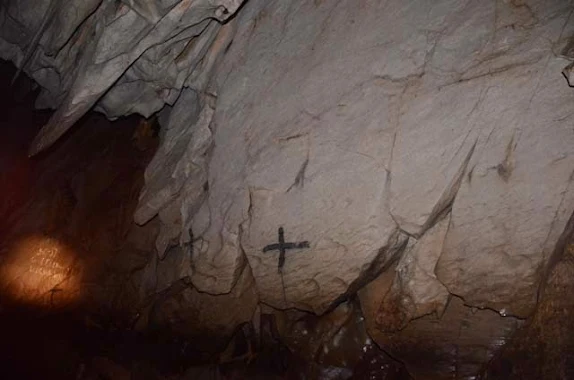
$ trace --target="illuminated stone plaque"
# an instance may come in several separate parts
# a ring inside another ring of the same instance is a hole
[[[3,260],[0,266],[0,283],[3,296],[7,296],[13,301],[45,307],[61,307],[77,301],[80,295],[80,287],[81,267],[80,262],[72,249],[53,238],[35,236],[21,240],[10,248],[3,256]]]

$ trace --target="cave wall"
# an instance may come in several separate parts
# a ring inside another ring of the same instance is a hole
[[[134,219],[141,225],[157,220],[156,258],[147,262],[138,286],[141,298],[163,291],[185,279],[200,295],[213,301],[213,311],[233,300],[245,305],[220,323],[201,316],[216,313],[181,294],[150,322],[173,327],[180,322],[164,317],[170,313],[187,315],[206,329],[241,324],[257,314],[258,301],[279,310],[292,308],[321,315],[358,292],[369,333],[381,345],[406,358],[421,349],[444,351],[434,365],[409,364],[421,376],[433,376],[460,362],[472,363],[455,372],[460,378],[477,372],[514,330],[536,310],[541,288],[559,257],[573,226],[567,223],[574,210],[572,108],[573,93],[569,83],[573,26],[570,1],[385,1],[222,1],[174,2],[155,1],[83,3],[73,17],[55,1],[32,7],[31,2],[9,2],[2,7],[0,55],[17,63],[44,88],[37,106],[58,108],[29,148],[34,154],[49,146],[91,106],[112,118],[134,112],[147,116],[158,111],[162,127],[160,147],[148,166]],[[309,242],[297,251],[288,250],[282,266],[277,253],[263,248],[278,241],[278,228],[283,226],[287,242]],[[454,325],[479,334],[450,336]],[[466,354],[479,346],[480,355]]]

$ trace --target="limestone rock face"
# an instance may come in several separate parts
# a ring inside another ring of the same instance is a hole
[[[425,233],[420,240],[410,239],[405,252],[395,268],[395,277],[389,291],[385,294],[379,309],[380,314],[377,318],[379,328],[385,331],[394,331],[402,329],[412,320],[431,314],[438,316],[442,315],[449,299],[449,293],[445,287],[436,277],[434,273],[435,267],[443,248],[443,243],[449,224],[449,218],[444,218]]]
[[[302,2],[300,8],[276,7],[278,3],[255,2],[248,4],[238,20],[240,27],[227,59],[221,68],[216,79],[220,85],[214,121],[214,146],[209,167],[209,194],[210,228],[202,238],[210,245],[203,255],[215,263],[209,273],[214,277],[235,272],[238,261],[228,257],[245,255],[253,271],[262,301],[279,308],[292,307],[322,313],[338,298],[365,282],[371,273],[384,266],[405,243],[405,235],[400,233],[388,210],[389,163],[391,159],[395,125],[386,121],[396,112],[396,95],[403,91],[404,86],[379,78],[371,72],[371,64],[382,59],[385,51],[372,51],[373,56],[356,58],[361,47],[356,45],[367,32],[358,22],[350,29],[331,28],[332,33],[322,35],[321,23],[338,24],[357,12],[352,5],[316,4]],[[288,252],[284,266],[279,274],[277,252],[261,252],[264,247],[277,241],[277,230],[282,225],[289,242],[309,241],[310,248]],[[209,292],[224,291],[218,285],[205,282],[199,287]],[[291,16],[314,14],[319,18],[312,23],[305,17]],[[286,21],[286,29],[281,34],[275,25]],[[329,11],[344,19],[330,20]],[[345,74],[352,65],[354,75]],[[348,50],[343,54],[334,47]]]
[[[491,88],[481,107],[495,115],[500,108],[500,121],[508,118],[501,127],[495,120],[488,135],[478,139],[476,154],[469,163],[469,170],[457,194],[452,210],[451,225],[446,238],[444,250],[437,266],[437,276],[451,292],[460,295],[470,304],[493,308],[504,313],[525,316],[533,310],[541,272],[553,253],[559,237],[563,233],[574,206],[574,188],[572,184],[574,161],[572,153],[572,135],[561,116],[569,113],[573,93],[564,84],[564,79],[554,73],[560,72],[562,61],[547,57],[541,62],[532,65],[537,81],[508,73],[504,89],[497,86]],[[556,36],[562,29],[556,25]],[[502,107],[502,98],[507,99]],[[488,81],[487,86],[495,83]]]
[[[156,243],[156,248],[159,256],[163,257],[171,242],[184,233],[187,237],[184,241],[189,241],[190,216],[195,214],[205,195],[207,181],[206,154],[212,143],[212,134],[209,127],[213,114],[213,110],[208,104],[204,104],[205,98],[200,99],[196,92],[186,88],[182,93],[179,101],[174,108],[167,108],[162,111],[160,120],[165,120],[162,144],[146,171],[146,187],[140,197],[140,203],[135,215],[135,221],[139,224],[144,224],[158,214],[162,222],[162,227]]]
[[[147,117],[162,108],[165,103],[173,104],[184,86],[203,90],[216,58],[230,40],[233,23],[221,26],[241,6],[242,0],[164,1],[160,0],[116,1],[68,1],[46,0],[42,1],[7,1],[1,6],[0,57],[12,60],[25,69],[45,89],[38,102],[39,106],[57,108],[57,112],[51,118],[32,144],[29,153],[34,154],[48,147],[94,106],[112,118],[137,112]]]
[[[567,126],[573,94],[560,74],[566,59],[552,55],[553,44],[565,44],[569,29],[566,8],[559,2],[530,7],[530,13],[510,5],[459,4],[448,2],[407,6],[400,2],[373,4],[299,2],[299,6],[287,7],[274,2],[249,2],[238,17],[239,30],[215,78],[218,97],[213,121],[214,145],[209,166],[208,228],[202,236],[202,273],[193,280],[200,288],[210,292],[226,292],[241,268],[243,252],[252,268],[263,301],[280,308],[292,306],[321,313],[335,299],[369,276],[365,270],[373,263],[384,267],[404,238],[397,238],[400,229],[419,239],[435,224],[439,216],[452,209],[452,214],[436,268],[437,280],[470,305],[493,308],[506,314],[525,316],[532,311],[541,274],[574,206],[574,194],[571,187],[573,136]],[[281,274],[276,271],[277,254],[261,252],[263,247],[276,241],[276,229],[283,225],[290,241],[310,240],[310,249],[289,252]],[[226,279],[219,284],[213,281],[218,275]]]
[[[2,10],[0,53],[22,65],[51,95],[41,102],[60,107],[32,147],[32,153],[46,147],[93,105],[112,118],[135,111],[147,116],[168,104],[158,115],[163,128],[161,147],[146,172],[146,183],[134,219],[141,225],[158,216],[162,226],[155,246],[160,260],[177,244],[190,248],[172,273],[188,278],[201,297],[224,297],[236,291],[249,271],[260,301],[277,309],[292,308],[322,314],[378,277],[389,281],[382,290],[368,293],[366,316],[371,336],[390,332],[403,353],[417,334],[437,329],[444,345],[453,340],[470,351],[467,341],[478,343],[488,355],[472,358],[472,372],[492,353],[492,342],[513,329],[517,318],[530,316],[535,307],[539,289],[563,239],[574,227],[567,223],[574,210],[574,154],[572,69],[574,24],[571,20],[571,4],[563,1],[495,2],[466,1],[268,0],[238,0],[85,2],[72,17],[54,0],[32,9],[31,2],[9,2]],[[491,325],[493,334],[453,336],[448,328]],[[41,14],[69,20],[56,34],[55,23],[41,23]],[[287,248],[283,262],[279,248],[278,228],[282,227]],[[36,42],[32,30],[47,31]],[[35,52],[28,61],[24,46]],[[434,327],[436,316],[444,316]]]

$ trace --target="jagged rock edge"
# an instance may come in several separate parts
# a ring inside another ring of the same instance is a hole
[[[349,284],[347,291],[335,299],[323,314],[327,314],[336,308],[340,304],[346,301],[357,293],[362,288],[391,267],[398,261],[404,252],[409,242],[409,235],[404,233],[401,229],[397,228],[389,238],[386,245],[378,249],[377,255],[370,263],[364,274]],[[389,252],[391,253],[389,258],[385,260]]]
[[[475,140],[456,174],[433,208],[429,217],[423,226],[419,237],[435,225],[439,220],[450,212],[463,180],[466,170],[476,148],[477,140]]]
[[[541,300],[544,294],[546,285],[554,268],[563,257],[566,250],[567,243],[574,238],[574,210],[573,210],[554,248],[548,259],[547,264],[542,268],[540,268],[540,282],[538,286],[536,303],[538,304]],[[570,186],[574,181],[574,171],[570,178]]]
[[[74,103],[74,98],[70,96],[81,70],[77,70],[75,75],[76,77],[62,103],[47,123],[41,129],[30,145],[28,152],[29,157],[35,156],[52,145],[74,126],[76,122],[104,96],[114,84],[131,66],[131,63],[108,87],[105,91],[101,92],[97,97],[92,96],[79,103]],[[96,15],[100,10],[104,16],[109,10],[105,4],[101,3],[99,7],[79,24],[84,25],[90,18],[95,17],[94,23],[90,27],[98,34],[97,39],[99,39],[105,28],[98,27],[98,20]],[[91,47],[89,47],[81,53],[79,66],[84,65],[92,66],[95,64],[84,58],[92,55],[97,47],[97,45],[91,46],[92,51],[85,52]],[[225,9],[226,20],[222,20],[212,17],[222,23],[230,19],[236,12],[229,13],[226,7],[220,6],[217,10]],[[116,57],[110,58],[107,62],[118,59],[117,55]],[[176,6],[170,9],[166,15],[172,12]],[[129,52],[125,52],[121,55],[130,56]],[[148,46],[139,56],[149,49]],[[21,69],[24,68],[25,62],[24,60]],[[75,104],[75,108],[69,108]],[[152,29],[157,28],[155,24]],[[132,63],[137,60],[137,57]]]

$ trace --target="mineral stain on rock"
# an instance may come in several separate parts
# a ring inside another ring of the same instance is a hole
[[[496,166],[497,174],[507,183],[512,173],[513,169],[512,154],[516,147],[514,141],[514,134],[506,147],[506,151],[504,161]]]

